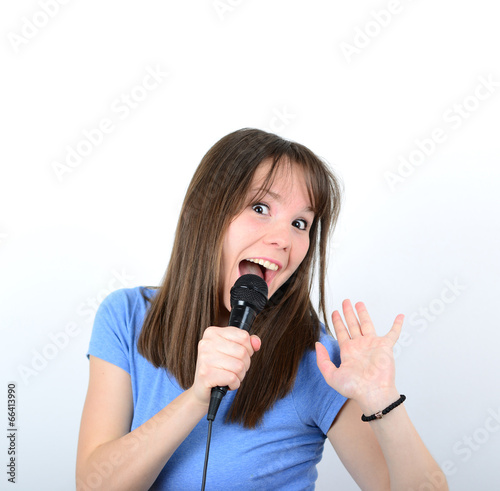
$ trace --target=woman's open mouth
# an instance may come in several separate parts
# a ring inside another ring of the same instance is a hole
[[[269,288],[270,284],[280,269],[280,265],[266,259],[260,258],[249,258],[240,262],[239,266],[239,270],[240,276],[246,274],[254,274],[260,277],[265,281]]]

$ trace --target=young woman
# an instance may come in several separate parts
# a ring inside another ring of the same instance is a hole
[[[363,490],[447,489],[446,480],[411,423],[395,385],[393,347],[401,331],[403,316],[399,314],[387,335],[378,337],[363,303],[356,304],[356,314],[348,299],[343,302],[344,324],[338,310],[331,315],[338,342],[327,333],[324,287],[328,236],[336,223],[340,209],[341,185],[326,165],[306,147],[260,130],[243,128],[222,138],[205,154],[190,184],[179,219],[172,254],[162,285],[158,289],[142,287],[118,290],[104,299],[97,313],[89,349],[90,371],[89,386],[81,423],[76,470],[77,490],[200,489],[207,433],[206,415],[212,386],[229,386],[230,390],[222,402],[214,423],[206,490],[313,489],[325,439],[329,439],[347,470]],[[228,325],[231,287],[242,274],[256,274],[267,282],[269,301],[256,319],[250,333]],[[316,270],[318,274],[320,319],[309,298]],[[381,420],[373,415],[384,409]],[[371,416],[365,423],[361,415]]]

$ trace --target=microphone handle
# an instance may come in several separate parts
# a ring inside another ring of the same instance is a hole
[[[229,321],[229,325],[242,329],[248,332],[257,314],[253,308],[247,303],[240,300],[232,308]],[[223,398],[226,394],[229,388],[228,386],[221,387],[221,386],[212,387],[211,394],[211,398],[207,415],[207,420],[212,421],[214,420],[221,402]]]

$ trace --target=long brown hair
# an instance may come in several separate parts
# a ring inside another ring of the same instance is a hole
[[[228,225],[249,203],[245,202],[256,169],[265,159],[273,159],[262,192],[269,190],[277,170],[283,165],[298,165],[303,169],[309,196],[315,215],[310,231],[310,245],[305,258],[291,277],[273,296],[254,322],[251,332],[262,339],[262,348],[252,356],[251,366],[237,392],[228,417],[230,421],[241,423],[250,428],[255,427],[269,408],[292,389],[299,363],[306,350],[313,349],[315,341],[319,340],[320,321],[310,299],[315,268],[319,269],[319,309],[328,330],[325,302],[325,282],[328,238],[337,221],[341,203],[341,186],[339,180],[322,160],[304,146],[258,129],[244,128],[222,138],[206,153],[195,172],[186,194],[178,223],[170,261],[159,290],[152,299],[138,341],[138,351],[156,367],[163,367],[175,376],[181,387],[188,389],[194,382],[198,343],[207,327],[213,325],[219,317],[219,276],[223,241]]]

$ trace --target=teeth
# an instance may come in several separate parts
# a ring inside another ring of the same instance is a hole
[[[279,267],[278,265],[266,260],[266,261],[262,259],[253,259],[251,258],[246,260],[263,266],[267,269],[274,271],[278,271]]]

